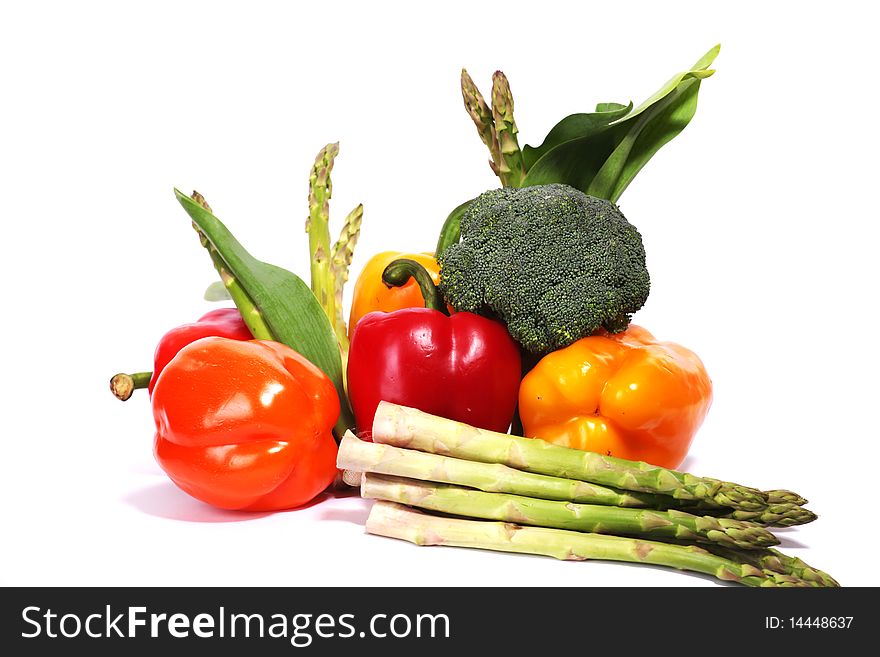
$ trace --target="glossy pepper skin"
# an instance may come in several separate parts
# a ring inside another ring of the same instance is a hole
[[[369,439],[376,409],[380,401],[388,401],[416,408],[426,412],[496,431],[507,432],[514,412],[521,373],[520,350],[502,323],[471,313],[445,314],[445,306],[427,272],[416,261],[401,259],[389,265],[383,273],[383,278],[394,286],[414,276],[422,291],[421,295],[430,307],[404,309],[389,313],[373,312],[363,317],[354,330],[350,347],[347,374],[349,396],[360,435]]]
[[[224,509],[267,511],[295,508],[311,501],[331,484],[336,474],[336,445],[331,432],[339,413],[339,401],[333,384],[323,372],[289,347],[272,341],[242,341],[218,337],[206,337],[184,346],[162,370],[153,392],[152,405],[156,428],[154,454],[159,464],[177,486],[199,500]]]
[[[211,336],[215,336],[238,340],[251,340],[252,336],[237,308],[222,308],[208,312],[195,322],[176,327],[167,332],[160,340],[155,350],[153,373],[149,383],[148,390],[151,396],[158,377],[164,368],[183,347],[198,339]]]
[[[670,468],[677,468],[685,458],[694,435],[704,420],[712,401],[712,383],[701,360],[691,351],[674,343],[657,341],[646,329],[632,325],[620,334],[593,335],[547,355],[524,377],[519,390],[519,410],[525,436],[539,437],[553,443]]]
[[[370,312],[376,311],[391,312],[405,308],[424,307],[425,302],[418,283],[412,279],[400,286],[387,286],[381,278],[386,267],[392,262],[399,259],[410,259],[422,265],[429,273],[435,285],[439,283],[439,266],[433,254],[427,253],[410,254],[406,253],[388,251],[376,254],[368,261],[356,281],[353,292],[351,312],[349,322],[349,338],[353,335],[354,329],[360,319]]]

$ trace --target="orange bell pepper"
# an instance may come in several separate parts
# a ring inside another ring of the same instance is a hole
[[[424,308],[425,302],[418,284],[412,278],[400,287],[388,287],[382,280],[383,271],[392,261],[403,258],[414,260],[423,266],[429,273],[435,285],[439,284],[439,266],[433,254],[429,253],[412,254],[388,251],[376,254],[367,263],[356,281],[353,293],[351,313],[348,327],[349,337],[353,334],[354,328],[363,316],[372,311],[392,312],[406,308]]]
[[[519,410],[525,436],[543,438],[552,443],[670,468],[677,468],[685,458],[694,435],[704,420],[712,402],[712,383],[701,360],[690,350],[671,342],[658,342],[646,329],[632,325],[620,334],[599,334],[581,339],[569,346],[546,355],[524,378],[519,391]]]

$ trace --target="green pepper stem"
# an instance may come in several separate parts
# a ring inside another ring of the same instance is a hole
[[[152,376],[152,372],[139,372],[133,374],[121,373],[114,375],[110,381],[110,389],[114,396],[121,401],[125,401],[129,399],[135,390],[148,388]]]
[[[382,279],[387,287],[398,287],[404,285],[410,278],[414,278],[419,287],[425,302],[425,308],[436,310],[446,315],[449,314],[444,301],[427,270],[419,263],[410,259],[403,258],[395,260],[388,265],[383,272]]]
[[[471,203],[475,199],[470,199],[453,209],[445,221],[441,230],[435,250],[435,254],[438,259],[448,247],[460,241],[461,229],[460,225],[462,216]]]

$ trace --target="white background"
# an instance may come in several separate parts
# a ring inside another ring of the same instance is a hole
[[[188,498],[168,481],[151,457],[152,419],[145,393],[121,405],[106,389],[110,374],[151,368],[154,344],[167,329],[210,310],[201,293],[216,276],[171,188],[198,189],[253,254],[307,276],[307,176],[316,152],[329,141],[342,142],[334,174],[333,231],[356,202],[365,203],[365,221],[352,275],[379,250],[431,250],[448,210],[495,184],[483,147],[461,104],[457,79],[463,65],[485,92],[496,67],[506,71],[514,93],[521,143],[537,144],[557,120],[603,101],[638,102],[721,41],[716,75],[703,83],[696,119],[647,165],[621,199],[621,209],[643,234],[654,288],[637,321],[661,338],[681,342],[701,355],[715,382],[715,403],[684,467],[696,473],[803,492],[821,518],[811,525],[781,533],[784,549],[833,574],[845,585],[879,585],[878,570],[867,566],[876,543],[878,435],[876,314],[878,215],[876,23],[864,3],[703,3],[538,3],[401,3],[281,2],[24,3],[0,12],[0,220],[2,224],[2,434],[0,583],[23,585],[602,585],[715,586],[715,580],[652,567],[569,562],[458,549],[426,548],[363,534],[367,504],[356,498],[328,500],[302,511],[257,516],[219,511]]]

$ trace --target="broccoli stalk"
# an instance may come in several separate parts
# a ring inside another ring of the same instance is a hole
[[[566,184],[550,184],[521,188],[503,188],[485,192],[468,205],[461,217],[461,241],[450,245],[438,255],[441,268],[440,292],[456,310],[496,316],[505,322],[510,333],[528,353],[541,354],[564,347],[602,328],[613,333],[626,329],[632,316],[647,300],[650,284],[641,236],[612,202],[592,197]]]

